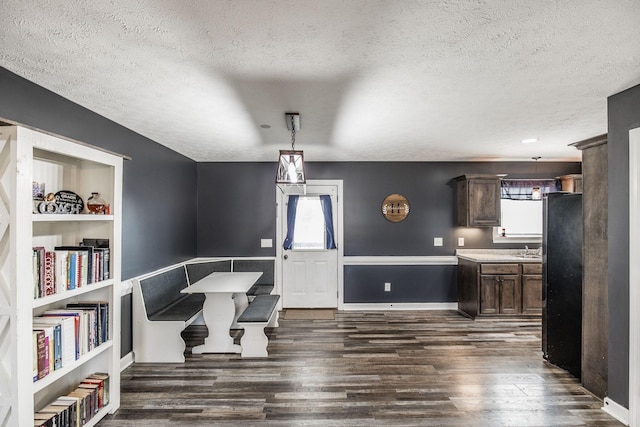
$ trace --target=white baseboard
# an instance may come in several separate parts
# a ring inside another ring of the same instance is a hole
[[[453,302],[449,303],[344,303],[340,309],[346,311],[372,311],[395,310],[457,310],[457,302]]]
[[[629,424],[629,410],[621,405],[610,399],[606,397],[604,399],[604,405],[601,409],[615,418],[619,421],[628,426]]]
[[[130,352],[120,359],[120,370],[121,372],[131,365],[133,364],[134,360],[133,356],[133,352]]]

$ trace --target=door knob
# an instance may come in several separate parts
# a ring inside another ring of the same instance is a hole
[[[285,260],[288,259],[288,255],[285,254],[283,257]]]

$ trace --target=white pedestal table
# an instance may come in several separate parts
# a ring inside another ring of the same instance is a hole
[[[229,330],[248,304],[246,293],[261,276],[263,272],[214,272],[181,291],[183,293],[204,293],[206,298],[203,307],[203,315],[209,334],[204,343],[191,349],[193,354],[212,353],[241,353],[241,346],[234,343]]]

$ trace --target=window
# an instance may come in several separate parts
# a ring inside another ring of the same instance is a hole
[[[519,200],[501,199],[501,227],[494,227],[494,242],[506,242],[510,243],[527,242],[540,242],[542,235],[542,200]]]
[[[309,196],[290,195],[288,198],[286,219],[287,223],[287,234],[283,244],[284,250],[299,249],[336,249],[334,234],[333,218],[331,198],[329,195]]]
[[[536,243],[542,241],[543,201],[535,198],[533,189],[537,188],[540,194],[559,191],[559,182],[555,180],[509,180],[503,179],[501,183],[501,227],[494,227],[493,243]]]
[[[303,196],[299,198],[296,212],[293,245],[292,249],[325,249],[325,221],[319,197],[305,197]]]

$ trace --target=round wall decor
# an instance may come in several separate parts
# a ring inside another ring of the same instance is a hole
[[[385,198],[382,204],[382,213],[384,217],[388,220],[392,222],[400,222],[407,218],[410,208],[409,202],[406,197],[400,194],[391,194]]]

